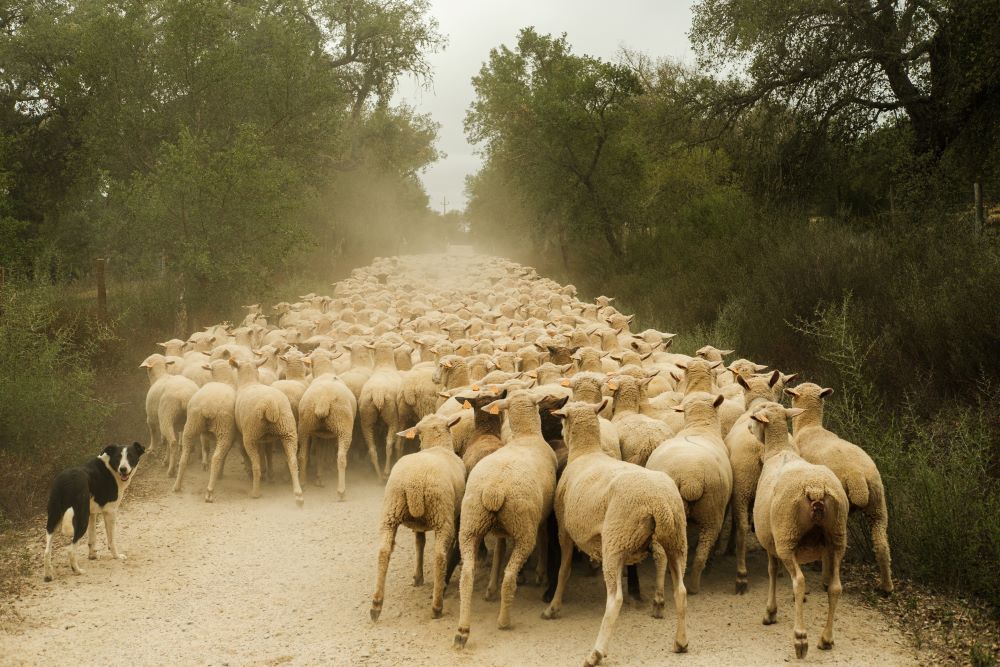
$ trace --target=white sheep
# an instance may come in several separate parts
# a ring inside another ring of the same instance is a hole
[[[801,456],[808,462],[829,467],[841,482],[845,490],[852,509],[859,509],[864,513],[869,524],[876,560],[880,573],[879,592],[883,595],[890,595],[894,589],[891,572],[891,558],[887,532],[888,528],[888,515],[884,486],[879,472],[873,460],[862,448],[841,438],[823,427],[823,400],[834,392],[831,388],[824,388],[812,383],[798,384],[794,389],[786,388],[784,392],[792,396],[792,407],[804,409],[803,413],[793,419],[794,442]]]
[[[191,398],[187,407],[187,417],[182,434],[182,447],[173,492],[181,491],[190,453],[196,438],[200,441],[203,467],[207,464],[208,435],[214,436],[215,446],[206,499],[207,503],[212,501],[213,490],[227,453],[238,434],[235,425],[235,406],[236,394],[235,377],[232,366],[227,361],[217,360],[209,364],[213,380],[200,387]]]
[[[614,393],[614,403],[611,421],[618,430],[622,460],[638,465],[644,466],[651,453],[663,442],[675,434],[665,423],[639,413],[640,389],[640,381],[629,375],[619,375],[608,380],[608,386]]]
[[[764,443],[763,466],[754,507],[754,527],[757,538],[768,554],[769,588],[764,625],[776,623],[776,579],[779,562],[784,565],[791,579],[795,601],[794,646],[797,658],[804,658],[809,647],[803,615],[805,580],[800,565],[822,559],[828,595],[828,616],[817,647],[825,650],[833,647],[833,625],[836,607],[841,593],[840,564],[846,549],[849,502],[840,481],[828,467],[809,463],[798,455],[788,436],[787,419],[799,416],[803,411],[797,408],[787,409],[775,402],[761,404],[751,417],[754,435]]]
[[[688,520],[698,525],[699,535],[689,576],[688,590],[691,595],[699,592],[702,572],[723,525],[725,514],[732,492],[732,469],[724,443],[719,433],[720,429],[717,408],[722,404],[724,397],[703,392],[695,392],[687,395],[681,405],[674,409],[685,414],[685,427],[673,437],[666,440],[648,457],[646,468],[666,472],[676,483],[685,502]]]
[[[351,445],[354,425],[358,409],[356,400],[350,389],[332,371],[333,355],[326,350],[318,349],[313,352],[311,357],[314,374],[314,379],[303,393],[299,403],[298,436],[298,464],[304,485],[310,449],[319,440],[336,440],[337,446],[338,498],[343,501],[346,491],[345,481],[348,453]],[[323,486],[320,461],[317,455],[316,468],[316,485]],[[378,473],[378,463],[376,457],[372,462]]]
[[[584,665],[597,665],[607,654],[607,647],[623,601],[622,568],[639,562],[652,552],[656,568],[656,586],[653,603],[653,617],[663,618],[665,574],[670,569],[677,619],[674,652],[686,652],[688,645],[686,634],[686,592],[683,580],[687,551],[684,505],[676,485],[669,476],[611,458],[601,448],[597,414],[607,399],[595,404],[574,402],[552,413],[565,418],[564,432],[569,451],[569,460],[558,482],[554,504],[558,521],[561,558],[557,585],[551,602],[542,617],[550,620],[559,614],[571,568],[574,545],[594,560],[602,563],[607,595],[605,613],[594,648]]]
[[[368,347],[374,351],[375,369],[371,376],[364,384],[359,402],[359,410],[362,432],[370,456],[380,478],[384,480],[388,476],[393,460],[393,451],[397,459],[402,453],[402,442],[396,434],[399,430],[398,406],[402,387],[402,379],[396,368],[394,353],[396,345],[386,339]],[[385,427],[385,455],[384,472],[378,469],[378,457],[375,445],[376,427]]]
[[[386,576],[399,524],[414,530],[416,546],[416,566],[413,582],[414,586],[423,585],[423,560],[426,532],[434,531],[435,538],[434,580],[432,602],[432,618],[439,618],[442,614],[445,579],[448,557],[454,546],[458,517],[465,489],[465,467],[455,452],[449,428],[458,418],[446,418],[433,414],[424,417],[415,427],[397,435],[411,439],[420,436],[420,451],[402,457],[391,470],[386,485],[380,522],[381,545],[379,550],[376,584],[370,614],[373,621],[377,621],[383,607]]]
[[[544,521],[551,511],[556,478],[556,456],[542,436],[536,397],[526,390],[520,390],[481,409],[492,413],[506,411],[513,437],[506,445],[480,461],[470,473],[461,510],[462,519],[459,534],[462,568],[460,584],[460,617],[455,642],[457,648],[464,648],[469,636],[476,555],[481,541],[488,534],[507,537],[513,544],[503,577],[498,626],[502,630],[510,627],[510,608],[516,590],[518,573],[533,550]]]

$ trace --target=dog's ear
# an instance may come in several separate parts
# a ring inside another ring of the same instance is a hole
[[[101,454],[99,458],[101,457],[105,457],[109,462],[111,458],[115,453],[118,448],[118,445],[113,445],[113,444],[105,447]]]
[[[135,449],[140,456],[145,453],[145,448],[138,442],[133,442],[132,444],[134,449]]]

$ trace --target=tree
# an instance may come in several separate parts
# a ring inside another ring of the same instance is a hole
[[[811,118],[823,130],[833,125],[852,134],[868,132],[880,125],[886,115],[906,114],[912,127],[917,152],[939,156],[966,131],[993,126],[989,118],[1000,109],[1000,8],[994,0],[765,0],[756,3],[739,0],[703,0],[696,5],[691,38],[703,65],[718,72],[737,70],[714,102],[732,118],[764,101],[778,101]]]

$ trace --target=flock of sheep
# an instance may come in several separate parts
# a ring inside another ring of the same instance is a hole
[[[307,294],[297,304],[279,303],[270,317],[254,304],[240,326],[217,325],[183,340],[170,340],[143,362],[151,381],[146,403],[151,450],[165,446],[168,471],[180,491],[191,448],[200,444],[202,465],[211,467],[205,499],[210,503],[228,451],[237,440],[252,476],[251,496],[259,497],[261,475],[272,475],[271,448],[281,443],[296,501],[301,504],[308,470],[319,485],[335,451],[339,499],[344,500],[349,447],[358,428],[376,474],[386,482],[371,618],[377,620],[383,605],[387,569],[399,525],[416,532],[415,584],[422,583],[425,533],[435,532],[432,615],[441,616],[444,587],[461,554],[460,611],[455,647],[463,648],[469,636],[473,584],[477,558],[486,553],[491,560],[487,599],[500,595],[499,628],[507,628],[519,575],[533,552],[537,555],[535,578],[548,581],[546,620],[559,615],[576,549],[602,567],[608,600],[596,644],[584,664],[595,665],[604,657],[623,599],[623,569],[631,593],[638,595],[637,563],[652,554],[656,575],[652,614],[663,617],[666,574],[669,570],[677,619],[674,651],[687,650],[685,618],[688,593],[697,593],[705,564],[731,512],[730,548],[736,547],[736,593],[747,591],[746,549],[752,510],[754,534],[768,554],[769,592],[764,624],[775,623],[777,569],[782,565],[791,577],[795,601],[794,646],[798,658],[807,655],[802,564],[821,560],[830,606],[818,648],[831,649],[849,511],[862,510],[869,522],[884,594],[892,592],[885,498],[879,472],[865,451],[822,427],[823,399],[833,391],[810,383],[787,386],[794,377],[744,359],[723,365],[730,352],[706,345],[693,357],[669,352],[672,335],[651,329],[633,334],[631,321],[602,296],[593,303],[577,300],[575,286],[558,284],[517,263],[490,257],[451,255],[381,258],[335,285],[332,297]],[[688,528],[697,538],[688,570]],[[405,442],[419,441],[418,451],[403,456]]]

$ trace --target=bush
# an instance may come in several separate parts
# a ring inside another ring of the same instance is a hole
[[[54,305],[59,297],[55,287],[39,284],[13,286],[9,284],[0,291],[0,478],[5,482],[0,488],[0,514],[19,519],[37,509],[47,494],[49,480],[59,469],[79,463],[97,451],[103,422],[110,413],[111,406],[95,396],[91,356],[101,341],[107,339],[107,331],[84,319],[60,322]],[[86,338],[94,342],[83,345],[76,342],[87,327]]]

